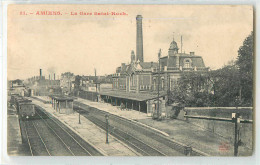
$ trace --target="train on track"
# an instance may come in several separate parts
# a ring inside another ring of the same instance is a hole
[[[18,117],[22,119],[26,119],[33,118],[35,115],[35,106],[32,102],[32,101],[22,96],[16,94],[12,94],[14,95],[11,95],[10,104],[16,108],[17,112],[17,114],[20,116]]]

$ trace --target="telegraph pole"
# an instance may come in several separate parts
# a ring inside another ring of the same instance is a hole
[[[79,124],[81,124],[80,115],[80,111],[79,114]]]
[[[159,101],[160,93],[160,88],[159,90],[160,86],[160,60],[161,54],[161,50],[160,48],[158,55],[158,62],[159,60],[158,64],[159,62],[158,67],[159,65],[158,70],[158,88],[157,93],[158,91],[157,104],[157,118],[159,118],[159,107],[160,101],[159,103],[160,99]]]
[[[240,129],[240,123],[253,123],[253,120],[245,119],[241,119],[241,117],[239,113],[232,113],[232,117],[231,119],[229,118],[212,117],[208,116],[197,116],[187,115],[187,112],[184,116],[184,117],[189,118],[197,119],[214,120],[218,121],[231,122],[235,124],[234,135],[234,156],[238,156],[238,148],[241,144]]]
[[[96,72],[96,68],[94,68],[95,78],[96,90],[96,94],[97,92],[97,81]]]
[[[95,75],[95,79],[96,89],[96,93],[97,97],[96,95],[97,98],[96,99],[98,103],[98,99],[97,88],[97,79],[96,72],[96,68],[94,68]]]
[[[241,141],[239,136],[239,132],[240,118],[240,114],[238,113],[232,113],[232,119],[235,124],[235,132],[234,147],[234,156],[238,156],[238,148],[240,144]]]

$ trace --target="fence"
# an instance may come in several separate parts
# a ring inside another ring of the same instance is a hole
[[[187,118],[188,122],[208,130],[230,140],[230,142],[234,143],[235,139],[234,138],[234,124],[235,123],[222,121],[221,119],[229,118],[231,120],[232,113],[239,113],[241,117],[241,119],[246,120],[252,120],[253,118],[253,108],[251,107],[238,107],[240,108],[232,107],[212,107],[208,108],[204,107],[205,108],[197,107],[186,107],[185,110],[187,114],[185,114],[191,117],[191,118]],[[240,128],[241,140],[245,146],[251,149],[253,148],[253,123],[244,122],[240,124]],[[207,119],[193,118],[190,116],[201,116],[208,117],[211,119]]]

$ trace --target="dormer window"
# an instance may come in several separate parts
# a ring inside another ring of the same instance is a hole
[[[184,68],[191,68],[191,59],[184,59]]]

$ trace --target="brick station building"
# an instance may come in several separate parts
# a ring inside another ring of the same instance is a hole
[[[160,62],[160,69],[158,62],[144,62],[143,53],[142,25],[142,16],[138,15],[136,18],[137,22],[137,44],[136,49],[137,53],[136,56],[132,49],[130,58],[131,60],[130,64],[121,63],[121,66],[116,68],[115,74],[112,74],[112,91],[106,92],[100,92],[100,96],[103,101],[110,103],[117,106],[123,104],[128,108],[141,111],[146,113],[151,116],[156,110],[157,105],[158,89],[160,102],[159,108],[160,114],[165,115],[166,113],[166,106],[167,96],[166,94],[168,90],[173,90],[182,74],[185,72],[193,71],[204,72],[208,71],[208,69],[205,65],[202,57],[197,55],[193,51],[188,54],[184,53],[179,53],[179,49],[176,41],[173,39],[170,45],[167,55],[161,57],[157,60]]]
[[[155,110],[151,109],[157,105],[150,105],[152,104],[156,104],[156,101],[158,89],[158,66],[159,66],[157,62],[146,62],[136,61],[135,59],[134,50],[131,53],[131,63],[128,65],[122,62],[121,66],[116,69],[116,73],[112,75],[112,91],[103,93],[101,91],[102,99],[106,97],[105,102],[109,102],[115,105],[120,105],[119,102],[123,102],[126,106],[127,103],[129,108],[134,107],[131,109],[139,110],[139,101],[140,105],[141,111],[150,114]],[[197,55],[196,56],[194,52],[190,52],[190,54],[182,53],[177,52],[179,49],[177,44],[174,40],[170,43],[170,47],[167,55],[160,58],[160,83],[159,81],[160,100],[164,105],[167,99],[166,94],[168,90],[173,90],[174,86],[176,86],[179,79],[182,73],[190,71],[204,72],[209,70],[205,65],[202,57]],[[166,110],[162,109],[166,106],[162,105],[161,104],[161,110],[162,114]]]

